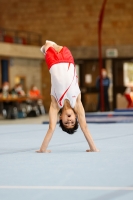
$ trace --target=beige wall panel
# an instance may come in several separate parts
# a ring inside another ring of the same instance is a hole
[[[22,76],[26,78],[26,87],[27,91],[29,90],[31,85],[34,84],[41,90],[41,81],[42,83],[41,74],[41,62],[38,60],[26,59],[14,58],[10,60],[9,69],[9,78],[11,87],[13,87],[15,83],[15,77],[18,76]]]

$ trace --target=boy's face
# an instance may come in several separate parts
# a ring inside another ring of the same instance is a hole
[[[60,118],[61,119],[64,126],[69,129],[69,128],[73,128],[75,125],[76,119],[76,115],[73,110],[69,108],[70,109],[63,110],[61,115]]]

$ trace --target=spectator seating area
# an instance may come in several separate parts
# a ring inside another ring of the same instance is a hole
[[[28,97],[17,97],[15,98],[11,97],[6,99],[0,98],[0,112],[3,117],[3,118],[8,119],[27,118],[25,117],[36,117],[45,114],[45,109],[43,105],[42,100],[39,98],[34,99],[34,100]]]
[[[12,119],[30,117],[35,117],[45,113],[45,109],[44,109],[42,97],[39,90],[38,89],[35,85],[32,85],[30,89],[28,95],[23,89],[23,87],[21,83],[16,84],[11,90],[8,82],[4,82],[1,89],[0,90],[0,112],[4,118],[8,119]]]
[[[0,42],[13,43],[27,45],[25,44],[30,45],[36,45],[38,46],[42,44],[42,36],[40,34],[31,32],[22,31],[10,30],[6,30],[2,28],[0,28]]]

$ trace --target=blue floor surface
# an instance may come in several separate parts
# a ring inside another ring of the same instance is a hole
[[[49,146],[52,151],[50,154],[41,154],[35,153],[35,150],[39,149],[46,132],[48,125],[1,125],[0,128],[0,200],[78,200],[133,200],[133,124],[118,124],[90,124],[88,125],[96,145],[101,150],[97,153],[86,153],[85,150],[88,149],[88,145],[80,129],[73,135],[69,135],[66,133],[61,131],[58,125]]]

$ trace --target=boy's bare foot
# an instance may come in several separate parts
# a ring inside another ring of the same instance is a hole
[[[51,153],[51,150],[46,150],[44,151],[40,150],[36,150],[37,153]]]

